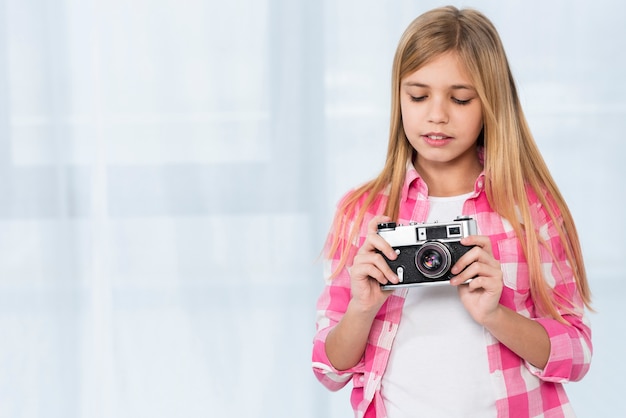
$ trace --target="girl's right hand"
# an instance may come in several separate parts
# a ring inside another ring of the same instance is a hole
[[[377,312],[393,291],[381,289],[380,284],[398,283],[398,277],[390,268],[384,258],[377,250],[384,254],[389,260],[394,260],[398,257],[394,250],[377,232],[379,223],[389,222],[390,218],[386,216],[375,216],[368,224],[368,231],[366,239],[354,258],[353,264],[349,271],[351,279],[352,304],[359,310]]]

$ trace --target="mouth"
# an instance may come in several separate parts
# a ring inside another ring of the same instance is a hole
[[[430,146],[435,147],[441,147],[446,145],[450,143],[454,138],[443,133],[435,132],[437,133],[429,133],[422,135],[424,142]]]
[[[423,135],[424,138],[428,140],[436,141],[447,140],[452,139],[452,137],[442,133],[428,133]]]

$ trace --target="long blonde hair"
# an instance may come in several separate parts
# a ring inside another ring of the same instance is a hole
[[[540,256],[540,245],[550,249],[542,240],[533,221],[526,193],[533,193],[547,212],[558,231],[579,292],[586,307],[590,308],[591,297],[578,236],[572,216],[539,151],[524,116],[504,49],[494,25],[478,11],[447,6],[424,13],[412,22],[401,37],[393,62],[391,118],[387,156],[384,167],[377,177],[355,190],[340,203],[333,227],[333,233],[327,249],[331,255],[340,249],[341,255],[335,274],[346,265],[350,256],[350,245],[343,245],[341,241],[353,242],[357,236],[366,212],[381,191],[388,190],[384,214],[394,219],[398,217],[402,188],[406,173],[406,162],[414,157],[415,152],[407,139],[402,125],[400,105],[400,81],[440,54],[451,51],[458,53],[472,79],[483,107],[483,130],[477,142],[484,147],[485,191],[490,204],[495,211],[510,222],[520,241],[529,266],[531,295],[542,311],[559,320],[564,321],[557,309],[572,310],[571,295],[555,295],[543,277]],[[365,196],[363,205],[357,210],[358,202]],[[562,215],[562,225],[557,219]]]

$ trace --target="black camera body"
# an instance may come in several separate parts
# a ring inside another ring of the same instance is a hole
[[[385,289],[423,285],[442,284],[450,280],[453,276],[449,271],[462,255],[473,247],[460,244],[460,240],[464,237],[477,234],[477,228],[475,220],[470,217],[457,217],[454,221],[443,223],[411,223],[407,225],[397,225],[393,222],[378,224],[378,234],[386,240],[395,250],[398,257],[394,260],[385,259],[390,268],[397,274],[400,280],[398,284],[389,283],[381,287]]]

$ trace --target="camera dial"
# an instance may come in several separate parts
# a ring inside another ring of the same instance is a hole
[[[397,225],[395,222],[385,222],[383,223],[379,223],[377,226],[378,231],[392,230],[396,230],[395,229]]]

